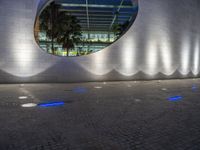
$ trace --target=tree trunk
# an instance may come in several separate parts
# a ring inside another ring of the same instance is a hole
[[[51,6],[51,43],[52,53],[55,54],[54,49],[54,43],[53,39],[54,39],[53,35],[54,31],[53,33],[54,27],[54,3],[52,3]]]
[[[67,58],[69,55],[69,49],[67,49]]]

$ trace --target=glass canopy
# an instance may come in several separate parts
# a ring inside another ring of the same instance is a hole
[[[137,0],[56,0],[44,8],[43,12],[38,16],[35,26],[35,34],[36,40],[42,49],[49,53],[60,56],[78,56],[85,55],[96,52],[103,49],[117,40],[120,36],[124,34],[135,20],[138,10],[138,5]]]

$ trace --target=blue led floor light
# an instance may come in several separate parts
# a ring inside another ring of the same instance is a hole
[[[87,91],[87,89],[83,87],[76,87],[78,88],[74,88],[73,91],[75,93],[86,93]]]
[[[64,104],[64,102],[50,102],[46,103],[41,103],[37,105],[40,107],[54,107],[63,106]]]
[[[197,90],[197,86],[195,85],[192,86],[192,91],[196,91]]]
[[[171,96],[173,97],[169,97],[168,100],[171,101],[179,101],[184,98],[181,96]]]

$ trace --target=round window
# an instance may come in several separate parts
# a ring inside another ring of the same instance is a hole
[[[34,30],[35,30],[35,37],[37,42],[42,49],[48,53],[55,55],[62,56],[78,56],[87,55],[98,51],[103,49],[114,42],[127,31],[134,21],[137,15],[138,11],[138,4],[137,0],[55,0],[42,9],[44,10],[37,17]]]

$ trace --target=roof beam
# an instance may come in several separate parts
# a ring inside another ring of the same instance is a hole
[[[110,26],[110,30],[111,29],[114,23],[118,16],[116,15],[118,15],[117,12],[118,14],[123,5],[124,0],[121,0],[120,4],[114,17]]]
[[[88,4],[88,0],[86,0],[86,11],[87,17],[87,21],[88,31],[90,26],[89,17]]]
[[[94,14],[90,14],[90,16],[99,16],[102,17],[100,16],[105,17],[112,17],[114,15],[112,14],[98,14],[92,13]],[[85,16],[85,14],[81,13],[70,13],[71,15],[78,16]],[[128,13],[126,16],[130,16]],[[125,15],[124,14],[124,16],[125,16]]]
[[[113,5],[105,5],[91,4],[86,3],[88,2],[88,0],[87,0],[86,0],[87,2],[85,3],[87,4],[79,4],[65,3],[61,3],[61,6],[68,7],[86,7],[90,8],[88,7],[102,8],[117,8],[115,7],[122,8],[132,8],[135,6],[131,5],[122,5],[124,6],[120,5],[119,6]],[[125,0],[121,0],[123,1]]]
[[[109,20],[90,20],[90,23],[109,23],[109,25],[111,21]],[[80,23],[85,22],[83,19],[81,22],[80,20]]]
[[[104,26],[109,26],[109,24],[103,23],[101,24],[90,24],[90,26],[94,26],[98,27],[101,26],[99,27]],[[84,23],[79,24],[83,27],[84,26],[86,26],[86,24]]]
[[[72,12],[76,13],[81,12],[85,12],[85,9],[80,9],[72,8],[74,9],[65,8],[61,8],[60,11],[65,11],[71,13],[71,12],[74,13]],[[112,13],[112,10],[90,10],[90,12],[95,13]],[[120,12],[123,13],[128,13],[129,15],[129,12]]]

